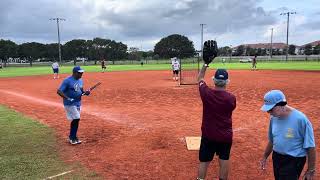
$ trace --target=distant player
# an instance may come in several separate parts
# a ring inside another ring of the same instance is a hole
[[[102,73],[103,72],[106,70],[106,63],[104,58],[101,62]]]
[[[252,70],[256,70],[256,69],[257,59],[256,61],[257,56],[255,55],[252,61]]]
[[[225,58],[223,58],[222,61],[223,65],[225,65]]]
[[[144,61],[142,59],[140,62],[141,66],[145,65],[144,64]]]
[[[175,56],[172,63],[173,75],[173,80],[178,81],[179,78],[180,64],[177,58]]]
[[[52,65],[52,69],[54,74],[54,79],[58,79],[59,77],[59,66],[58,62],[54,62]]]

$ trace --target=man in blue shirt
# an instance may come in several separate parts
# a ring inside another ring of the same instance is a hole
[[[84,91],[83,88],[83,82],[81,78],[84,71],[80,66],[77,66],[73,68],[73,75],[65,79],[64,80],[61,85],[57,92],[57,94],[63,98],[63,102],[67,117],[67,119],[71,121],[69,140],[70,144],[74,145],[76,144],[80,144],[81,142],[77,137],[77,132],[79,124],[80,119],[81,101],[81,97],[84,95],[90,95],[90,90]]]
[[[279,90],[272,90],[264,95],[264,104],[260,110],[270,113],[269,134],[268,132],[269,141],[265,150],[261,163],[261,168],[265,170],[267,157],[272,153],[273,166],[274,176],[276,180],[298,180],[305,164],[307,155],[308,159],[308,168],[304,175],[304,179],[310,180],[314,178],[315,170],[316,169],[315,164],[316,155],[314,135],[312,125],[306,116],[301,112],[287,105],[287,102],[284,94]]]

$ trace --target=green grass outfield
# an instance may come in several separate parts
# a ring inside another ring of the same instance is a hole
[[[22,115],[0,105],[0,161],[0,179],[43,179],[73,170],[72,172],[58,178],[69,179],[102,179],[96,173],[86,170],[77,163],[75,164],[66,164],[59,158],[56,147],[56,140],[54,136],[53,130],[31,119],[27,118]]]
[[[312,61],[314,62],[260,62],[256,65],[258,69],[281,70],[320,70],[320,62]],[[0,69],[0,77],[9,77],[22,76],[39,75],[52,74],[51,66],[45,66],[47,67],[40,66],[42,67],[11,67]],[[144,66],[136,65],[107,65],[107,71],[131,71],[154,70],[171,70],[171,64],[145,64]],[[251,63],[225,63],[225,66],[221,63],[214,63],[210,65],[210,68],[215,68],[238,69],[251,69]],[[81,66],[88,72],[100,72],[101,70],[100,65],[92,65],[88,66]],[[72,66],[64,66],[60,68],[60,73],[71,73]],[[188,64],[185,66],[190,67]]]

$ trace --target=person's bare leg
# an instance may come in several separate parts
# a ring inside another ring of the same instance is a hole
[[[219,179],[222,180],[226,180],[228,179],[229,165],[229,160],[225,160],[219,159],[219,167],[220,165],[219,174]]]
[[[198,179],[205,179],[207,172],[208,167],[210,163],[211,162],[200,162],[199,166],[198,175]]]

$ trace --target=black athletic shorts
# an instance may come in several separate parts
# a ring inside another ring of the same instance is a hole
[[[230,152],[232,144],[233,143],[225,143],[217,142],[207,139],[209,138],[202,137],[201,140],[199,155],[199,161],[202,162],[207,162],[212,161],[215,153],[219,156],[219,159],[225,160],[229,160]]]
[[[53,73],[59,73],[59,69],[57,68],[53,68]]]
[[[273,167],[275,180],[298,180],[300,175],[302,171],[306,161],[306,157],[295,157],[288,155],[283,155],[273,151],[272,157],[273,163]]]
[[[173,70],[173,74],[179,74],[179,70]]]

